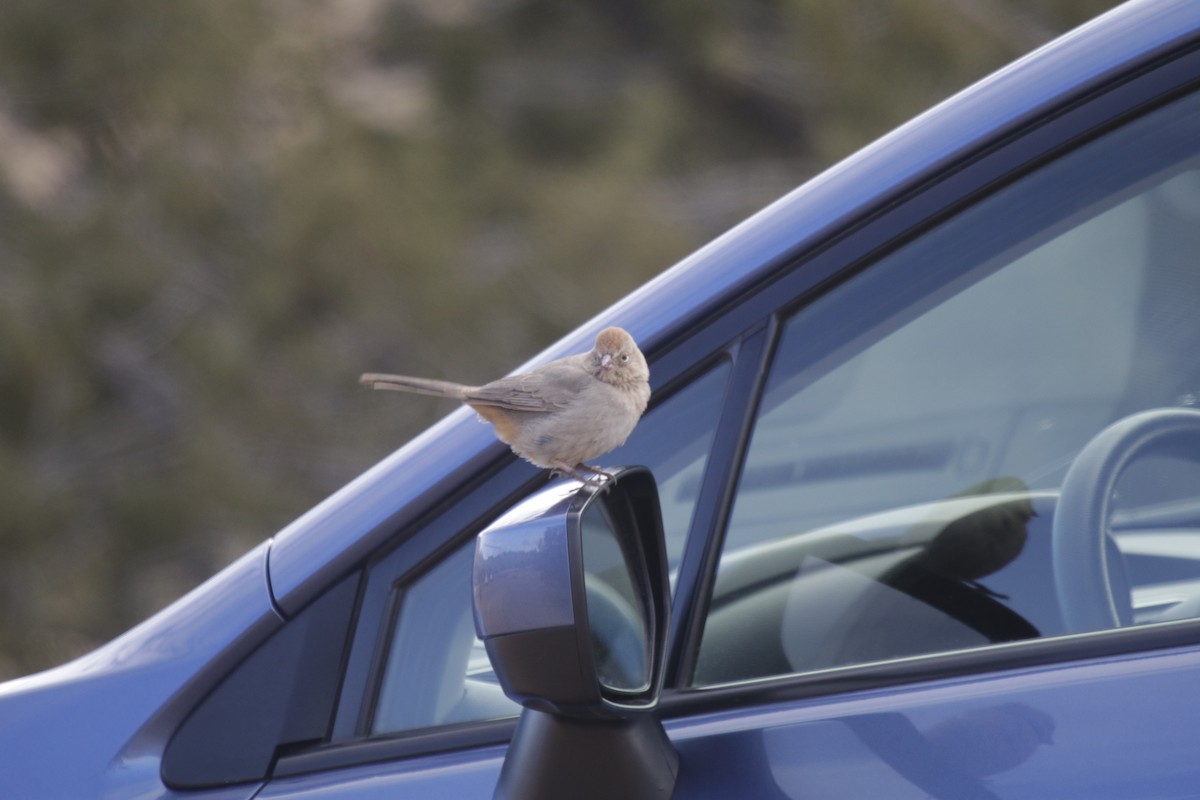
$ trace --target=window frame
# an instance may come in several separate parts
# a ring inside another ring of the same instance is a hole
[[[699,570],[688,583],[689,596],[676,596],[676,618],[662,707],[666,717],[739,706],[813,697],[1141,651],[1175,647],[1200,642],[1200,620],[1188,620],[1154,626],[1126,628],[987,646],[976,650],[932,654],[813,672],[764,677],[718,686],[688,686],[696,662],[708,600],[714,584],[729,513],[773,355],[786,320],[823,295],[940,224],[1050,162],[1185,95],[1200,91],[1200,44],[1151,59],[1141,68],[1083,88],[1056,110],[1035,114],[953,164],[942,165],[933,176],[855,222],[840,226],[835,236],[801,255],[725,314],[719,322],[761,314],[743,337],[747,341],[765,329],[759,371],[746,382],[744,397],[727,401],[740,406],[745,416],[728,427],[740,431],[741,440],[722,444],[738,460],[704,522],[707,530],[692,528],[688,545],[704,542],[708,551],[693,555],[690,563]]]

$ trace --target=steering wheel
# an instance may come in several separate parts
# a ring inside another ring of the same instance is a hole
[[[1194,459],[1200,458],[1200,411],[1178,408],[1146,410],[1123,418],[1097,434],[1080,452],[1066,473],[1055,510],[1052,528],[1052,562],[1058,600],[1068,632],[1090,631],[1131,625],[1132,615],[1129,586],[1119,552],[1108,534],[1111,502],[1115,488],[1128,466],[1138,459],[1153,455],[1181,455]]]

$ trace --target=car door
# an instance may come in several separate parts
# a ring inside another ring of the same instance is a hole
[[[1030,153],[1018,139],[964,170],[982,175],[1006,158],[1024,163],[963,205],[888,242],[871,241],[872,225],[849,248],[876,251],[861,268],[839,274],[837,287],[780,305],[763,336],[765,372],[727,508],[714,522],[708,549],[696,551],[697,581],[676,604],[685,633],[675,652],[675,694],[666,700],[682,765],[676,797],[888,798],[1179,797],[1194,793],[1200,774],[1194,748],[1200,699],[1200,360],[1200,94],[1173,94],[1147,78],[1142,88],[1159,102],[1098,125],[1097,105],[1073,110],[1085,135],[1046,154]]]
[[[1200,776],[1194,755],[1200,669],[1200,453],[1187,426],[1200,401],[1200,98],[1186,91],[1200,74],[1195,54],[1166,60],[1003,136],[774,274],[679,333],[654,361],[655,405],[613,463],[646,463],[659,483],[675,597],[670,669],[660,711],[680,755],[678,797],[1186,797]],[[256,798],[489,797],[519,710],[500,692],[471,625],[469,555],[474,533],[544,481],[515,463],[493,471],[376,554],[287,625],[299,642],[261,649],[222,686],[246,685],[223,699],[220,686],[174,737],[163,773],[168,786],[200,795],[243,780],[264,782]],[[264,723],[250,708],[280,674],[271,666],[300,660],[322,666],[293,678],[276,706],[289,737],[269,734],[259,762],[246,767],[247,745],[229,734]],[[1120,467],[1101,485],[1073,468],[1095,442]],[[1103,497],[1103,520],[1060,513],[1064,496]],[[1163,435],[1139,428],[1146,413],[1183,421]],[[1115,423],[1133,427],[1126,438],[1096,438]]]

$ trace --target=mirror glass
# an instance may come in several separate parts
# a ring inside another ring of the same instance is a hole
[[[582,515],[581,526],[588,621],[596,672],[602,686],[609,691],[634,694],[646,691],[650,684],[650,658],[652,633],[647,594],[647,578],[627,556],[601,497],[586,507]]]

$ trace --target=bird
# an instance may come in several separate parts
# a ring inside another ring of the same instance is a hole
[[[359,382],[375,389],[392,390],[449,398],[461,401],[475,410],[481,419],[492,424],[496,437],[509,446],[515,454],[538,467],[551,470],[551,475],[565,475],[587,484],[612,478],[608,473],[587,463],[624,444],[646,409],[651,394],[647,361],[631,335],[620,327],[608,327],[598,333],[590,351],[555,360],[527,373],[513,375],[479,386],[396,374],[364,373]]]

